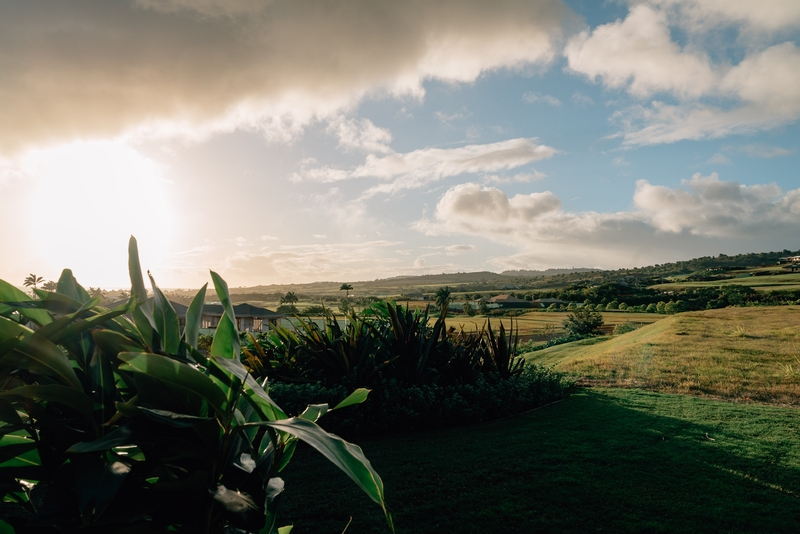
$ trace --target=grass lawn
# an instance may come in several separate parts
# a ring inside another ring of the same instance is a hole
[[[549,339],[563,333],[563,323],[567,318],[570,312],[552,312],[538,311],[526,313],[518,317],[513,318],[514,330],[519,329],[519,333],[522,339],[531,339],[540,340]],[[640,325],[646,325],[665,319],[666,315],[646,313],[611,312],[602,312],[605,326],[610,331],[615,325],[626,322],[630,322]],[[467,331],[484,328],[487,320],[485,316],[470,317],[466,316],[455,316],[447,319],[447,325],[458,329],[462,327]],[[493,329],[498,330],[501,322],[506,329],[510,328],[513,319],[508,317],[490,317]]]
[[[599,384],[643,387],[659,391],[711,396],[737,400],[748,400],[800,406],[800,306],[780,307],[735,308],[678,314],[632,332],[599,342],[578,342],[554,347],[525,355],[529,361],[555,367],[559,370]]]
[[[797,532],[800,524],[800,416],[796,409],[735,403],[627,389],[590,388],[566,400],[517,417],[478,426],[359,441],[382,478],[399,533],[570,532]],[[381,510],[340,473],[312,450],[301,449],[284,474],[287,485],[281,505],[280,524],[294,523],[296,533],[341,533],[352,516],[348,532],[388,532]]]

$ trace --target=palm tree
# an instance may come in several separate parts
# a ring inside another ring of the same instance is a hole
[[[451,298],[451,292],[448,285],[444,287],[438,289],[434,295],[436,304],[440,309],[450,302]]]
[[[353,286],[347,283],[343,283],[340,287],[340,291],[343,290],[347,291],[346,292],[346,297],[349,297],[349,290],[353,290]]]
[[[43,277],[38,276],[34,274],[30,274],[29,276],[25,278],[24,282],[24,286],[28,287],[33,286],[34,290],[38,288],[38,285],[44,281]]]
[[[295,292],[289,291],[280,300],[281,304],[286,304],[293,305],[299,301],[299,299],[296,293]]]
[[[57,283],[51,280],[46,282],[42,285],[42,289],[53,292],[57,290]]]

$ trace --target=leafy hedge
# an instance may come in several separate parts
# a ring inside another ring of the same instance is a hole
[[[567,397],[576,387],[573,381],[550,369],[528,364],[516,377],[505,379],[489,376],[479,376],[473,384],[438,385],[432,383],[405,387],[393,378],[376,384],[366,401],[355,409],[341,410],[327,416],[324,425],[326,430],[350,438],[361,435],[390,434],[468,424],[492,420],[519,413]],[[298,413],[310,403],[324,403],[335,405],[347,395],[348,389],[344,385],[326,386],[319,384],[303,384],[280,382],[271,382],[270,395],[290,413]]]

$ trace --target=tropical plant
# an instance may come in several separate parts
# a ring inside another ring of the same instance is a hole
[[[438,308],[441,309],[445,307],[451,300],[451,291],[449,287],[445,286],[446,287],[439,288],[434,295],[435,302]]]
[[[288,291],[280,300],[280,303],[283,304],[293,305],[297,303],[299,299],[296,293],[292,291]]]
[[[345,290],[346,292],[346,297],[349,297],[349,291],[353,289],[353,287],[352,285],[347,283],[343,283],[340,287],[339,290]]]
[[[64,270],[54,293],[36,289],[34,300],[4,281],[0,282],[0,484],[4,503],[15,504],[3,517],[17,532],[33,531],[86,532],[288,532],[277,528],[277,504],[285,483],[278,475],[290,460],[299,439],[306,442],[340,468],[383,509],[390,527],[393,521],[386,507],[382,481],[358,447],[322,430],[315,422],[330,409],[326,404],[311,405],[297,417],[288,417],[239,361],[239,337],[227,284],[214,272],[210,273],[224,313],[207,356],[196,349],[206,285],[198,292],[188,308],[185,328],[181,331],[175,311],[150,275],[153,292],[152,308],[144,306],[147,298],[134,238],[128,247],[132,299],[113,309],[104,308],[79,285],[69,270]],[[368,392],[361,388],[337,405],[334,410],[364,401]]]
[[[30,274],[29,276],[25,278],[24,283],[24,287],[30,287],[32,286],[34,290],[38,288],[36,286],[44,281],[43,277],[34,274]]]
[[[42,289],[48,291],[54,292],[57,288],[57,283],[51,280],[46,282],[42,285]]]

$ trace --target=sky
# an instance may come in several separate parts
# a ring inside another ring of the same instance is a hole
[[[604,268],[636,267],[712,255],[800,249],[800,2],[777,0],[407,0],[119,0],[32,0],[0,4],[0,278],[19,285],[29,273],[55,280],[68,267],[85,286],[126,287],[128,236],[137,237],[144,267],[166,288],[195,288],[210,280],[209,268],[218,272],[233,286],[362,280],[433,273],[581,267]]]

